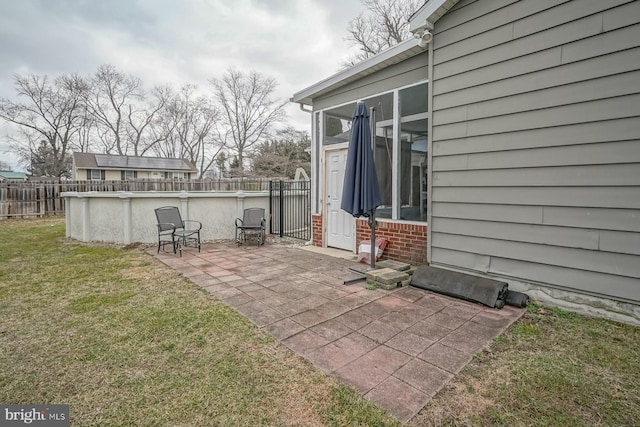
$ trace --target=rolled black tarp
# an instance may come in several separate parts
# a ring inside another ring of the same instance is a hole
[[[528,295],[520,292],[509,290],[505,298],[505,304],[511,306],[522,308],[526,307],[528,303],[529,299]]]
[[[411,285],[419,288],[470,301],[480,303],[493,308],[500,308],[504,307],[506,298],[508,293],[508,284],[504,282],[429,266],[420,266],[416,270],[412,277]]]

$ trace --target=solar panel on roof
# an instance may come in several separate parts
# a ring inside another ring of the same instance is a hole
[[[96,163],[99,167],[118,167],[120,168],[127,167],[126,158],[127,157],[121,156],[99,155],[97,154],[95,155]]]
[[[138,168],[157,168],[161,169],[182,170],[187,170],[190,168],[187,167],[182,159],[153,158],[139,157],[129,157],[129,167]]]
[[[102,155],[98,154],[95,156],[98,167],[113,168],[147,169],[180,170],[189,171],[192,169],[181,159],[156,158],[142,157],[120,156]]]

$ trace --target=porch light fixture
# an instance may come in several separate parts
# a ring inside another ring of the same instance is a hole
[[[422,30],[418,31],[414,34],[415,39],[419,39],[418,46],[422,48],[426,48],[429,42],[432,40],[433,36],[431,32],[427,29]]]
[[[433,24],[426,19],[423,24],[413,30],[413,36],[419,40],[418,46],[424,49],[431,41],[433,37],[432,30],[433,32]]]

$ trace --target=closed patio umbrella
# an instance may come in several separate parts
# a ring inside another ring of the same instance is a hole
[[[370,126],[369,113],[363,101],[358,102],[354,111],[348,150],[341,204],[341,209],[356,217],[367,217],[371,232],[371,269],[375,268],[375,230],[376,226],[375,217],[375,209],[381,205],[381,199],[379,185],[376,172],[372,147],[372,132]]]

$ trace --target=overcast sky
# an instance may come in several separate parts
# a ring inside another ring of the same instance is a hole
[[[349,55],[349,47],[344,38],[348,21],[362,11],[360,0],[0,0],[0,97],[16,98],[12,79],[14,74],[34,74],[54,76],[67,73],[92,74],[100,64],[112,64],[120,71],[138,76],[150,87],[157,83],[171,83],[177,87],[184,83],[194,83],[206,89],[210,78],[220,76],[231,65],[242,71],[254,70],[278,79],[277,98],[288,99],[295,93],[337,72],[341,63]],[[289,123],[300,130],[310,130],[308,113],[301,112],[296,104],[288,104]],[[15,156],[7,152],[6,132],[0,124],[0,158],[19,170]]]

